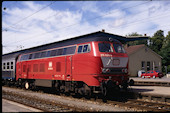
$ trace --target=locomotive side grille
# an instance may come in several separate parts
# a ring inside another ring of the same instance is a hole
[[[26,72],[26,65],[23,65],[23,72]]]
[[[34,64],[33,67],[33,72],[38,72],[38,64]]]
[[[41,63],[40,66],[40,72],[45,72],[45,63]]]

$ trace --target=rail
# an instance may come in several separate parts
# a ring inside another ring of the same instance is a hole
[[[88,111],[93,112],[97,110],[93,109],[81,108],[77,106],[73,106],[68,104],[68,105],[62,103],[58,103],[58,102],[46,99],[37,98],[36,96],[31,96],[31,97],[27,95],[23,95],[19,93],[14,93],[10,92],[2,91],[2,97],[4,98],[8,97],[15,98],[19,98],[14,100],[24,99],[19,101],[28,103],[29,101],[32,106],[47,112],[54,112],[52,111],[59,112],[64,111],[69,112],[67,111],[76,112],[86,112]],[[118,106],[118,107],[127,109],[131,111],[150,111],[161,112],[170,111],[170,103],[162,103],[156,102],[146,101],[142,99],[138,100],[134,99],[129,99],[122,101],[116,101],[112,99],[106,99],[106,100],[102,98],[98,97],[99,98],[90,98],[90,101],[88,98],[88,100],[84,98],[80,98],[78,99],[83,99],[86,101],[96,102],[105,104],[107,105]],[[64,96],[61,96],[61,98],[64,98]],[[69,98],[73,98],[72,96]],[[68,96],[66,97],[68,98]]]

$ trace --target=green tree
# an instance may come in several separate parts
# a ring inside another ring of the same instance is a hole
[[[164,36],[164,32],[162,30],[158,30],[155,34],[154,32],[154,36],[151,38],[150,39],[151,45],[150,43],[150,48],[157,53],[160,54],[161,48],[162,48],[165,37]]]
[[[167,71],[170,72],[170,31],[169,31],[167,36],[165,37],[162,48],[161,49],[160,54],[163,58],[162,60],[163,70],[165,65],[166,67],[167,65]]]

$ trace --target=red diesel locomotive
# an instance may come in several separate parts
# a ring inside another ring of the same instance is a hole
[[[113,89],[121,87],[125,89],[128,87],[128,74],[127,70],[128,66],[128,57],[122,45],[117,39],[111,38],[101,37],[103,38],[96,38],[95,41],[91,41],[83,43],[79,43],[67,46],[60,47],[49,49],[23,54],[20,55],[16,63],[16,82],[17,80],[19,85],[24,84],[25,88],[29,88],[35,86],[40,86],[51,87],[55,88],[61,92],[70,92],[79,93],[87,95],[94,93],[101,93],[105,95]]]
[[[134,40],[139,40],[125,37],[107,33],[98,31],[100,32],[96,32],[60,41],[39,46],[31,48],[2,55],[2,84],[15,85],[21,87],[29,88],[33,88],[41,86],[45,87],[49,87],[59,92],[68,93],[76,93],[89,96],[93,94],[99,93],[105,96],[111,92],[115,89],[119,89],[121,88],[126,89],[130,83],[128,73],[128,57],[120,41],[124,42],[123,43]]]

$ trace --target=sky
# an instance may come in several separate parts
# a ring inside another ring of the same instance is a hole
[[[113,0],[111,1],[3,1],[2,4],[2,54],[8,53],[41,45],[66,39],[99,31],[105,28],[105,32],[124,36],[136,32],[143,35],[147,33],[147,36],[153,36],[156,31],[160,30],[164,30],[164,36],[166,36],[168,31],[170,31],[170,0],[153,1],[155,0],[128,1],[122,0]]]

